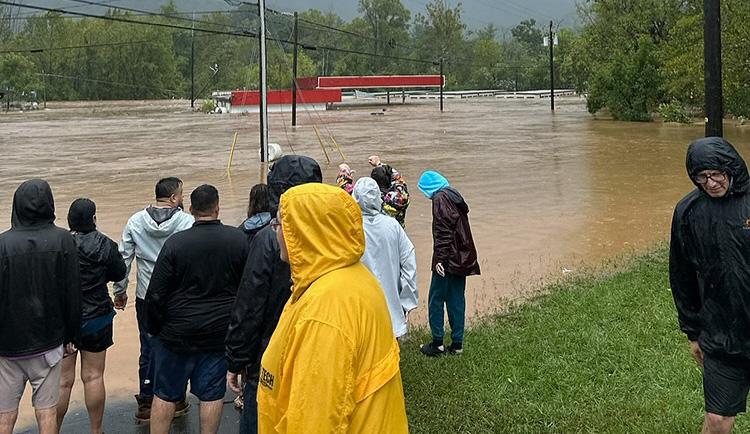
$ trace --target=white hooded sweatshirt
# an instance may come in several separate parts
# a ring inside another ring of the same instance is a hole
[[[389,309],[395,337],[401,337],[407,332],[406,313],[418,307],[418,292],[416,278],[416,258],[414,246],[399,223],[393,218],[383,213],[381,193],[376,181],[368,177],[363,177],[356,182],[352,194],[362,210],[366,244],[365,251],[361,260],[377,279],[384,290]]]
[[[194,220],[193,216],[177,208],[161,208],[149,207],[133,215],[128,221],[124,229],[119,248],[121,254],[127,266],[127,275],[125,279],[114,284],[113,293],[118,294],[126,291],[129,281],[129,276],[133,259],[137,260],[137,278],[136,297],[144,301],[155,263],[162,248],[167,239],[173,234],[192,227]]]

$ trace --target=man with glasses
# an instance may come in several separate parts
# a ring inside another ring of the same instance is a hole
[[[737,413],[746,411],[747,394],[750,389],[750,193],[750,179],[745,162],[730,143],[718,136],[696,140],[688,147],[686,163],[688,174],[697,188],[684,197],[676,206],[672,223],[670,250],[670,283],[677,311],[680,328],[687,336],[692,356],[703,369],[703,383],[705,406],[703,434],[731,433]]]

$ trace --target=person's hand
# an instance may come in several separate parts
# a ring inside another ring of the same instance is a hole
[[[441,277],[445,277],[445,270],[443,265],[441,264],[443,263],[438,262],[435,266],[435,270],[439,276],[440,275]]]
[[[128,300],[128,296],[124,291],[123,293],[115,295],[114,298],[114,307],[119,310],[124,310],[126,306]]]
[[[692,356],[700,367],[703,367],[704,359],[704,355],[697,341],[689,341],[690,351]]]
[[[64,350],[64,357],[67,357],[75,353],[77,350],[76,346],[72,343],[69,343],[65,345]]]
[[[230,389],[237,395],[241,395],[243,391],[241,386],[239,382],[239,374],[234,373],[230,372],[227,372],[227,384]]]

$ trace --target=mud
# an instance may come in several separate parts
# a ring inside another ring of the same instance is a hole
[[[684,155],[688,142],[703,135],[703,125],[681,126],[656,123],[625,123],[591,118],[580,98],[561,98],[553,115],[544,100],[447,100],[445,113],[440,114],[435,101],[389,106],[384,115],[372,116],[381,108],[353,107],[319,113],[299,112],[299,126],[291,128],[288,116],[270,115],[271,140],[281,144],[285,152],[312,155],[324,168],[324,181],[333,183],[341,156],[330,144],[326,149],[332,161],[328,165],[312,126],[317,125],[325,139],[332,133],[357,176],[369,174],[367,156],[377,154],[403,174],[410,185],[412,203],[407,215],[407,231],[417,247],[422,309],[411,318],[414,324],[426,325],[426,302],[430,278],[430,205],[415,186],[422,170],[438,169],[465,195],[481,261],[482,276],[469,279],[467,287],[467,313],[471,317],[494,310],[505,299],[515,299],[569,269],[574,275],[582,264],[596,264],[625,252],[641,250],[667,238],[673,206],[692,186],[685,174]],[[65,214],[72,199],[85,196],[97,202],[99,228],[117,241],[128,216],[152,202],[154,181],[163,176],[179,176],[185,181],[186,207],[190,190],[203,183],[215,184],[221,193],[221,218],[227,224],[239,224],[243,218],[249,188],[259,180],[257,116],[191,114],[185,101],[158,102],[52,103],[45,112],[0,114],[0,229],[9,226],[13,190],[24,180],[41,176],[52,184],[57,206],[58,225],[66,226]],[[128,308],[115,319],[115,346],[109,350],[106,375],[107,395],[112,402],[131,399],[137,388],[138,343],[134,307],[134,287],[130,287]],[[728,126],[727,137],[746,155],[750,130]],[[82,389],[78,383],[74,389],[70,412],[84,414]],[[18,426],[28,426],[34,419],[26,393]],[[239,135],[231,176],[225,171],[234,131]]]

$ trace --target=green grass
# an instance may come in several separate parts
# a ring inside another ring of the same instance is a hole
[[[414,332],[402,349],[402,373],[411,433],[697,433],[701,429],[703,410],[701,373],[689,355],[686,338],[677,328],[675,311],[668,283],[666,250],[662,248],[634,260],[621,271],[604,277],[583,278],[549,287],[549,294],[512,309],[508,313],[483,320],[466,332],[464,355],[429,359],[419,353],[417,344],[429,338],[425,330]],[[750,432],[747,418],[740,417],[734,432]]]

